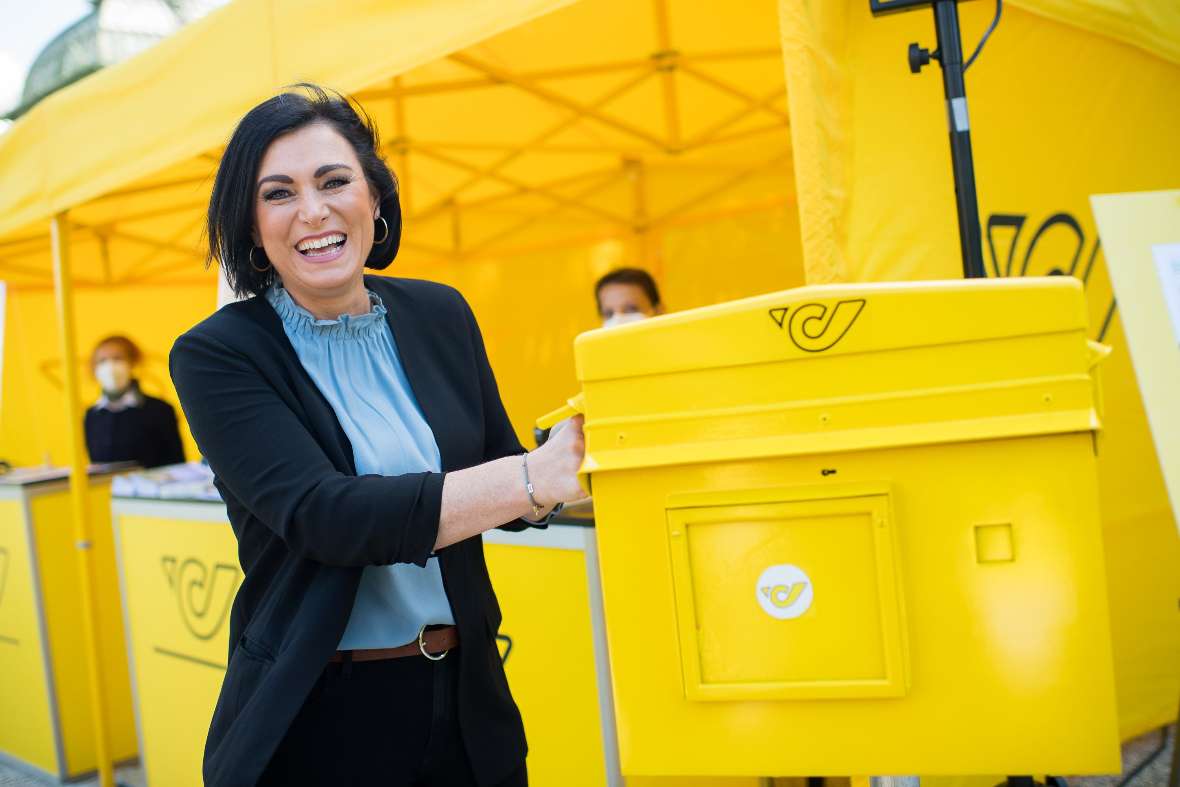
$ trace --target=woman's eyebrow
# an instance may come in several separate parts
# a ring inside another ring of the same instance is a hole
[[[330,171],[337,169],[346,169],[350,171],[352,168],[343,163],[336,163],[332,164],[328,164],[318,167],[313,176],[317,178]]]
[[[318,178],[330,171],[337,169],[345,169],[351,172],[352,168],[346,164],[342,163],[335,163],[323,165],[315,170],[313,177]],[[260,179],[257,184],[259,187],[266,182],[274,181],[286,184],[291,184],[295,181],[289,176],[278,174],[273,175],[268,175]]]
[[[263,184],[270,181],[275,181],[287,184],[293,184],[293,179],[285,175],[275,174],[277,175],[269,175],[264,177],[259,180],[257,185],[260,187]]]

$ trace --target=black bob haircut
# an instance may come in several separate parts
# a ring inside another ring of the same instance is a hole
[[[275,280],[276,274],[261,248],[253,248],[254,205],[259,167],[267,149],[276,138],[315,123],[328,124],[347,140],[355,152],[371,191],[378,199],[381,216],[389,226],[386,234],[379,220],[373,238],[385,236],[381,243],[375,243],[365,263],[366,267],[380,270],[388,267],[396,255],[400,242],[402,219],[396,179],[378,152],[380,138],[374,123],[364,110],[339,94],[310,83],[292,85],[304,92],[284,92],[255,106],[239,122],[222,156],[214,182],[208,210],[206,231],[209,243],[207,263],[218,260],[223,267],[227,281],[239,297],[262,294]]]
[[[653,308],[661,306],[661,301],[657,286],[652,276],[646,270],[630,267],[625,267],[611,271],[599,279],[595,286],[595,297],[601,312],[600,292],[606,285],[616,284],[633,285],[642,288]]]

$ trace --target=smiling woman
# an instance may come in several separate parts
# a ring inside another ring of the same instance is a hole
[[[557,505],[584,496],[575,478],[584,450],[580,418],[533,452],[525,454],[507,419],[473,314],[458,291],[426,281],[364,276],[363,268],[386,268],[396,254],[402,226],[396,181],[376,151],[378,136],[370,121],[345,99],[306,84],[254,107],[239,123],[220,163],[208,212],[210,252],[239,296],[257,296],[228,305],[178,339],[170,359],[172,375],[194,437],[216,476],[238,543],[244,578],[232,609],[228,668],[206,742],[204,776],[206,785],[439,784],[526,785],[524,728],[507,686],[495,641],[501,617],[483,558],[482,531],[543,526]]]

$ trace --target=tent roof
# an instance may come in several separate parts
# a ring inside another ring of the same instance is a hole
[[[349,92],[433,60],[561,6],[572,0],[356,0],[344,3],[327,0],[237,0],[133,58],[100,71],[52,95],[33,108],[0,139],[0,168],[4,181],[0,194],[0,238],[10,237],[15,230],[217,148],[243,113],[265,96],[293,81],[312,80]]]
[[[461,196],[468,201],[513,190],[527,192],[541,183],[524,177],[530,158],[523,151],[547,150],[547,170],[576,179],[605,154],[641,159],[653,150],[675,155],[701,142],[786,126],[785,100],[769,59],[778,49],[772,0],[626,4],[604,0],[582,0],[595,11],[560,13],[561,23],[516,28],[574,0],[237,0],[129,61],[107,68],[43,100],[0,139],[0,273],[9,276],[25,242],[45,245],[47,217],[68,208],[102,226],[136,208],[135,196],[191,225],[194,211],[163,210],[168,196],[199,205],[207,192],[207,180],[231,127],[246,109],[290,82],[309,79],[356,95],[369,107],[384,101],[380,126],[394,130],[388,149],[396,167],[422,158],[423,178],[398,171],[427,217],[436,217]],[[1011,0],[1020,7],[1128,43],[1180,64],[1180,7],[1172,0]],[[510,29],[502,44],[482,54],[454,54]],[[182,225],[162,220],[152,240],[183,238]],[[425,203],[431,181],[450,181],[465,169],[467,178],[435,191],[433,203]],[[545,189],[533,195],[550,206],[571,198]],[[503,155],[514,159],[490,174],[485,171]],[[707,133],[721,123],[725,134]],[[569,124],[549,134],[554,122]]]

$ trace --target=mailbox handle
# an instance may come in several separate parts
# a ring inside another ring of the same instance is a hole
[[[584,393],[580,393],[567,400],[566,404],[560,408],[544,415],[537,419],[534,432],[539,446],[547,440],[549,430],[559,422],[576,415],[585,413],[585,402]],[[591,494],[591,480],[584,463],[582,469],[578,474],[580,483],[587,493]]]
[[[536,427],[541,430],[548,430],[561,421],[578,414],[585,414],[584,394],[580,393],[567,400],[567,404],[560,408],[544,415],[537,419]]]

